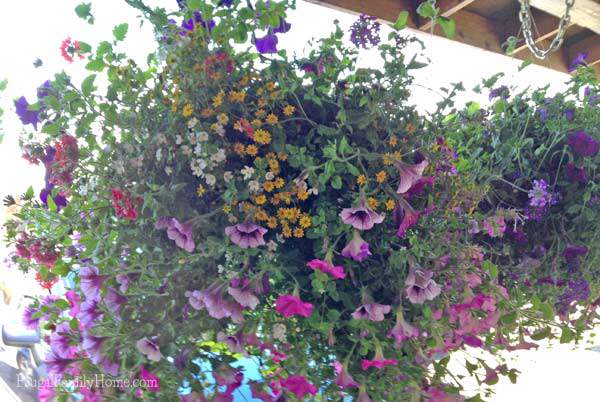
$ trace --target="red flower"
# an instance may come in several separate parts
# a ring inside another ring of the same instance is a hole
[[[138,216],[138,212],[136,206],[138,200],[133,199],[130,194],[124,193],[121,189],[117,188],[111,189],[112,195],[112,203],[116,213],[117,217],[126,219],[131,220],[136,220]]]
[[[223,70],[228,73],[232,73],[234,69],[234,62],[228,54],[224,52],[219,52],[214,55],[208,56],[205,61],[205,70],[206,74],[210,77],[218,77],[218,72]]]
[[[50,168],[50,172],[51,182],[58,185],[67,185],[73,182],[72,174],[77,166],[79,155],[79,150],[76,138],[64,133],[59,142],[55,143],[56,152],[54,158],[54,163]]]
[[[300,315],[298,316],[308,317],[312,314],[314,307],[311,303],[304,302],[296,296],[290,295],[281,295],[276,301],[276,311],[288,318],[294,315]]]
[[[55,251],[54,246],[43,244],[41,240],[37,240],[30,246],[29,250],[31,257],[39,264],[44,265],[49,268],[53,268],[59,255],[58,252]]]
[[[80,43],[79,41],[72,41],[70,37],[67,37],[61,44],[60,48],[62,57],[68,62],[71,63],[74,61],[74,56],[77,55],[81,60],[85,57],[81,54]]]
[[[41,275],[38,271],[35,276],[35,279],[39,284],[42,288],[49,290],[58,282],[58,277],[55,276],[51,278],[46,279],[46,280],[42,279]]]

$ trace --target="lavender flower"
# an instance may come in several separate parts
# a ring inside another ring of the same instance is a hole
[[[99,271],[97,267],[91,266],[83,266],[80,270],[80,283],[81,289],[87,300],[98,300],[100,299],[103,282],[106,280],[106,276],[99,275]]]
[[[427,271],[419,269],[411,269],[405,282],[407,295],[410,301],[415,304],[421,304],[428,300],[433,300],[440,294],[441,289],[437,283],[432,279],[433,275],[432,271]]]
[[[355,310],[352,314],[352,318],[359,320],[367,320],[379,322],[384,320],[384,316],[390,312],[391,308],[389,305],[385,305],[369,302],[371,303],[365,303]]]
[[[233,243],[242,248],[255,248],[266,244],[263,236],[267,233],[267,229],[250,222],[246,222],[225,228],[225,233]]]
[[[491,100],[498,97],[505,100],[509,98],[510,94],[510,91],[508,87],[504,85],[503,84],[502,86],[492,89],[489,94],[489,100]]]
[[[376,46],[380,43],[380,37],[379,35],[381,26],[376,17],[365,14],[361,14],[358,19],[351,27],[351,31],[350,31],[352,43],[357,47],[366,49],[371,47]]]
[[[161,360],[163,357],[157,344],[145,337],[136,342],[136,346],[139,351],[146,356],[149,360],[157,362]]]
[[[167,229],[167,237],[175,242],[177,246],[189,252],[193,252],[195,248],[195,244],[193,239],[192,230],[190,225],[180,223],[176,218],[164,217],[158,220],[155,224],[155,228],[159,230],[162,229]]]
[[[69,323],[62,323],[57,326],[55,330],[49,337],[50,341],[49,343],[52,350],[59,357],[68,359],[74,357],[76,349],[76,347],[70,345],[71,341],[70,335],[72,334]]]
[[[371,230],[375,224],[378,224],[383,222],[385,215],[383,214],[379,214],[367,206],[366,200],[362,197],[357,207],[343,209],[340,216],[345,224],[351,225],[358,230]]]
[[[533,188],[528,192],[529,200],[529,205],[533,207],[543,207],[547,206],[552,205],[553,201],[553,196],[548,191],[548,186],[546,182],[542,179],[540,180],[534,180]]]
[[[588,52],[579,52],[581,53],[577,53],[576,57],[572,60],[569,66],[568,71],[570,73],[574,71],[580,66],[586,66],[586,61],[585,61],[588,56]]]
[[[79,313],[78,313],[77,317],[84,328],[88,328],[92,327],[95,321],[100,319],[103,315],[101,311],[98,308],[98,300],[86,300],[81,304]]]
[[[120,294],[112,287],[108,287],[106,293],[105,299],[105,303],[108,309],[114,316],[119,317],[122,306],[124,304],[127,302],[127,297]]]
[[[360,262],[366,259],[367,257],[372,255],[369,249],[369,244],[361,237],[359,232],[355,229],[352,239],[341,252],[342,256],[353,259]]]
[[[88,355],[93,364],[100,365],[105,358],[102,352],[102,344],[106,341],[107,337],[102,337],[94,336],[88,333],[89,332],[84,332],[83,337],[82,348]]]

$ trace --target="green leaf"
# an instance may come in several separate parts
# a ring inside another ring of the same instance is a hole
[[[538,307],[539,310],[547,320],[553,320],[554,318],[554,313],[553,309],[551,305],[547,303],[541,303]]]
[[[533,60],[529,58],[529,59],[524,60],[521,64],[518,69],[518,71],[522,71],[524,69],[528,66],[532,64],[533,64]]]
[[[552,332],[550,327],[545,327],[544,329],[537,331],[531,335],[531,338],[534,340],[538,341],[546,338],[550,336]]]
[[[88,43],[84,42],[80,42],[80,46],[79,51],[82,53],[87,53],[91,52],[92,48]]]
[[[58,135],[60,132],[61,126],[57,123],[48,123],[50,124],[45,124],[42,129],[42,132],[45,133],[52,135]]]
[[[202,0],[189,0],[188,3],[188,8],[191,10],[197,10],[201,8],[202,6]]]
[[[394,29],[399,30],[400,30],[406,27],[409,15],[409,11],[404,11],[400,12],[397,19],[393,26]]]
[[[331,181],[331,184],[334,189],[339,190],[342,188],[342,182],[341,177],[336,175],[336,177],[335,175]]]
[[[33,198],[34,194],[34,190],[32,186],[29,186],[29,187],[26,192],[24,196],[24,199],[27,200],[31,200]]]
[[[437,15],[437,11],[430,1],[426,1],[426,2],[420,4],[417,9],[417,14],[422,17],[427,18],[433,18]]]
[[[471,116],[477,113],[478,113],[481,108],[480,104],[476,102],[469,102],[467,110],[468,114]]]
[[[127,23],[123,23],[114,27],[113,32],[114,38],[118,41],[123,41],[128,31],[128,25]]]
[[[6,79],[0,81],[0,91],[4,91],[7,88],[8,80]]]
[[[54,201],[52,196],[49,195],[47,198],[47,202],[48,208],[50,211],[55,212],[57,211],[57,207]]]
[[[82,3],[75,7],[75,12],[79,18],[86,20],[89,24],[93,24],[95,19],[91,12],[91,7],[92,9],[91,3]]]
[[[437,22],[438,22],[445,34],[447,38],[452,38],[456,35],[455,34],[456,25],[454,20],[444,17],[440,17]]]
[[[86,66],[86,69],[92,71],[96,71],[100,72],[101,71],[105,68],[105,64],[102,60],[98,59],[90,61]]]
[[[94,85],[94,81],[96,77],[96,74],[91,74],[83,80],[82,85],[82,92],[84,96],[89,96],[96,88]]]
[[[560,344],[569,343],[574,339],[575,336],[573,332],[567,327],[563,327],[560,339]]]

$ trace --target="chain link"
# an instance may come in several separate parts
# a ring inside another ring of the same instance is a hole
[[[523,34],[527,45],[533,54],[540,59],[545,59],[549,54],[558,50],[563,42],[565,33],[570,23],[571,16],[570,15],[571,10],[574,6],[575,0],[565,0],[566,10],[559,23],[558,32],[547,49],[540,49],[537,45],[533,37],[532,24],[533,18],[531,14],[531,9],[529,0],[520,0],[520,8],[519,17],[522,27]]]

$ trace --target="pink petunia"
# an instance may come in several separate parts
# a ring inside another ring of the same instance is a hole
[[[368,320],[378,322],[384,320],[386,314],[390,312],[391,308],[389,305],[385,305],[374,303],[365,303],[362,305],[352,313],[352,318],[359,320]]]
[[[264,234],[266,234],[268,230],[260,226],[250,222],[245,222],[243,223],[225,227],[225,233],[233,243],[242,248],[255,248],[266,244],[264,238]]]
[[[395,162],[395,165],[399,172],[400,176],[400,182],[397,191],[398,194],[403,194],[408,192],[413,186],[417,184],[422,177],[424,171],[428,164],[428,160],[424,160],[419,163],[414,165],[410,165],[406,163],[399,161]]]
[[[143,365],[140,368],[140,378],[147,389],[151,392],[156,392],[160,391],[160,378],[145,369]]]
[[[369,249],[369,244],[361,237],[359,232],[355,230],[353,236],[351,240],[345,247],[341,253],[344,257],[353,259],[360,262],[364,260],[368,257],[372,255]]]
[[[331,262],[317,259],[313,259],[307,263],[308,267],[314,270],[318,270],[331,276],[335,279],[344,279],[346,275],[344,271],[344,266],[334,266]]]
[[[358,230],[370,230],[376,224],[382,223],[386,215],[377,213],[368,206],[364,198],[362,198],[357,206],[357,207],[343,209],[340,216],[345,224],[351,225]]]
[[[311,303],[304,302],[299,298],[295,296],[291,295],[283,295],[278,297],[276,301],[276,311],[283,315],[284,317],[288,318],[294,315],[298,315],[304,317],[308,317],[312,314],[314,307]]]
[[[300,375],[293,375],[281,381],[281,386],[289,392],[295,394],[298,400],[302,400],[307,394],[316,395],[317,391],[317,388],[307,380],[304,376]]]

